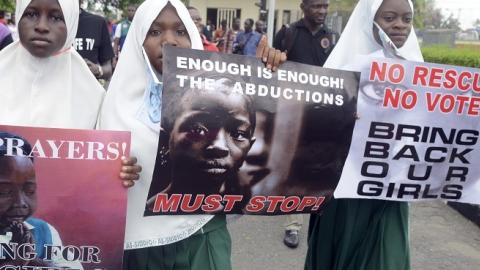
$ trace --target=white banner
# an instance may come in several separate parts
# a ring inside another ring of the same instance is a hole
[[[479,135],[480,93],[480,70],[470,68],[384,59],[362,59],[365,64],[361,78],[358,105],[359,118],[356,123],[348,157],[344,167],[340,182],[335,192],[335,198],[361,198],[406,201],[441,199],[452,201],[480,204],[480,167],[476,163],[480,158]]]

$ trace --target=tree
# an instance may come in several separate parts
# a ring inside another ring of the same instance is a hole
[[[413,5],[414,3],[414,27],[417,29],[423,29],[425,26],[425,20],[424,22],[425,15],[427,11],[427,2],[431,2],[433,1],[425,0],[414,0]]]
[[[123,10],[130,4],[140,4],[145,1],[143,0],[87,0],[89,4],[89,5],[100,4],[103,8],[107,7],[111,7],[118,8]],[[190,1],[188,0],[182,0],[182,2],[186,5],[188,5]]]
[[[476,19],[474,23],[473,24],[474,28],[480,28],[480,19]]]
[[[442,22],[442,28],[450,29],[455,30],[457,31],[461,29],[459,20],[452,15],[454,14],[450,14],[448,18]]]
[[[15,8],[15,0],[0,0],[0,10],[4,10],[6,11],[13,12]]]
[[[423,15],[423,19],[424,27],[426,28],[433,29],[437,29],[442,27],[442,22],[444,21],[444,17],[442,13],[441,9],[435,7],[435,1],[433,0],[426,0],[425,3],[425,9]]]

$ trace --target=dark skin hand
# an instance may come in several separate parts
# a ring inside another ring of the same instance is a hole
[[[10,231],[12,235],[11,243],[17,243],[19,246],[23,244],[34,244],[34,238],[32,232],[27,228],[23,222],[14,221],[10,224],[4,233]],[[0,261],[0,267],[8,265],[21,266],[26,266],[47,267],[53,267],[53,264],[42,260],[43,259],[36,258],[32,260],[26,261],[21,259],[17,257],[14,261],[5,259]],[[31,245],[25,249],[25,253],[31,253],[35,252]]]
[[[87,59],[84,59],[88,67],[94,76],[98,79],[108,79],[111,77],[112,69],[112,65],[108,60],[105,64],[101,65],[102,70],[104,75],[100,76],[101,73],[100,70],[100,66],[99,66],[96,64]]]
[[[140,172],[142,171],[142,167],[141,166],[137,164],[137,158],[135,157],[131,157],[127,158],[122,158],[122,165],[121,170],[119,176],[122,181],[122,185],[126,188],[128,188],[134,186],[136,180],[139,180],[140,176]]]
[[[287,59],[286,53],[282,52],[281,51],[274,48],[271,48],[268,44],[267,36],[263,35],[257,47],[256,54],[257,58],[262,60],[268,69],[270,69],[274,72],[278,70],[279,66],[284,63]]]

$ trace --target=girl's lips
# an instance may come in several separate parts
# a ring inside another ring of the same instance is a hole
[[[43,47],[48,46],[51,42],[49,40],[43,39],[33,39],[32,38],[31,43],[36,46]]]
[[[226,166],[216,161],[208,161],[201,165],[202,170],[209,174],[218,175],[226,173],[228,169],[228,166]]]

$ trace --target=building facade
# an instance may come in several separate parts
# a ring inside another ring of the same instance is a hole
[[[215,25],[219,26],[221,20],[226,19],[230,27],[234,18],[240,18],[243,23],[246,19],[251,18],[255,20],[258,20],[260,16],[260,8],[255,4],[261,2],[258,0],[190,0],[190,5],[195,7],[200,11],[205,23],[209,21]],[[276,0],[274,18],[274,34],[280,29],[283,24],[288,24],[297,20],[302,17],[302,12],[300,9],[300,0]]]

